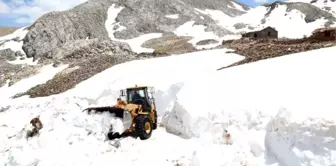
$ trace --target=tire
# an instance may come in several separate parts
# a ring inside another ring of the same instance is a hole
[[[135,127],[135,131],[137,135],[141,140],[145,140],[151,137],[152,132],[153,128],[153,123],[149,117],[150,116],[141,115],[136,118]],[[147,131],[146,129],[147,126]]]
[[[153,130],[157,129],[157,112],[158,111],[154,110],[154,119],[155,117],[153,125]]]

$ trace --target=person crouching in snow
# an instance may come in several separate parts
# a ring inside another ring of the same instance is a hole
[[[226,130],[225,129],[223,135],[225,139],[225,144],[232,145],[232,141],[230,133]]]
[[[30,121],[30,123],[33,127],[33,129],[32,130],[28,130],[27,134],[27,138],[32,137],[38,134],[39,132],[43,127],[43,125],[39,118],[41,116],[38,116],[34,118]]]

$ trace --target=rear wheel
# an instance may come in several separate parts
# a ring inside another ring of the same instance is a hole
[[[140,115],[140,116],[136,118],[136,122],[135,127],[137,135],[141,140],[145,140],[151,137],[152,132],[153,128],[153,123],[149,117],[149,116],[144,115]]]

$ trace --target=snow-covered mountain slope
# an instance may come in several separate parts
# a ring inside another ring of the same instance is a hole
[[[320,165],[331,166],[336,164],[334,156],[336,152],[336,122],[333,115],[336,105],[333,99],[336,93],[336,80],[332,77],[336,61],[334,55],[336,46],[262,61],[218,71],[215,69],[234,63],[243,57],[221,50],[204,51],[182,55],[144,60],[133,61],[117,65],[85,81],[66,93],[44,98],[29,99],[24,97],[0,103],[1,110],[0,115],[0,159],[1,165],[41,165],[109,165],[113,163],[119,165],[169,165],[216,166],[263,165],[271,166],[290,165]],[[143,141],[127,138],[117,141],[105,141],[104,134],[107,130],[109,123],[115,123],[115,119],[107,115],[88,115],[81,111],[90,105],[111,105],[117,97],[118,89],[133,84],[147,84],[155,86],[157,90],[155,95],[159,111],[162,127],[155,131],[149,140]],[[39,136],[28,140],[24,138],[27,122],[38,114],[44,125]],[[223,133],[226,128],[231,135],[233,145],[226,145]],[[135,72],[149,73],[138,77],[128,76]],[[26,82],[37,80],[28,78]]]
[[[208,15],[215,20],[223,27],[235,33],[239,33],[257,30],[270,26],[274,28],[278,31],[280,39],[281,37],[289,38],[301,38],[305,36],[310,36],[312,31],[318,28],[329,26],[336,27],[336,18],[331,13],[318,8],[312,5],[307,3],[297,2],[273,2],[275,3],[262,5],[255,8],[251,9],[245,14],[235,17],[231,17],[218,10],[196,10],[200,12]]]

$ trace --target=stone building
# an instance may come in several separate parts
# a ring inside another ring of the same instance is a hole
[[[242,37],[245,38],[252,38],[256,39],[261,38],[278,38],[278,31],[275,29],[271,27],[267,27],[263,29],[258,31],[254,31],[242,34]]]
[[[320,28],[316,29],[313,31],[311,36],[310,37],[311,39],[324,40],[336,40],[336,28],[334,27],[330,27],[332,28]]]

